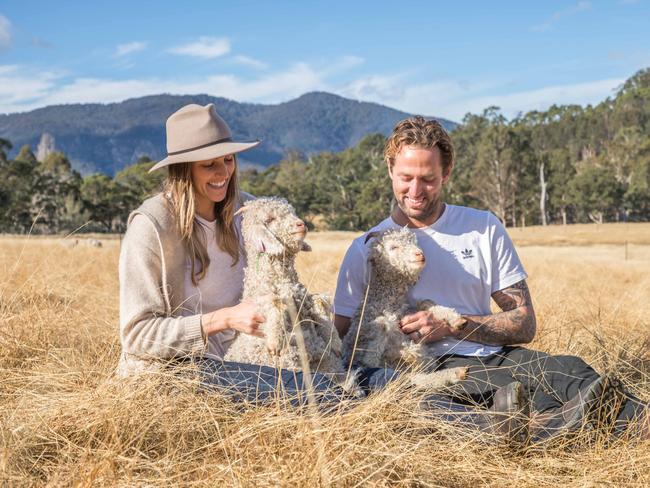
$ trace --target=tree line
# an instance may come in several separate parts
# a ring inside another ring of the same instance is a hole
[[[161,186],[163,175],[155,173],[149,175],[148,171],[154,163],[145,156],[135,164],[117,173],[114,178],[101,174],[95,174],[83,177],[73,167],[64,153],[54,151],[38,162],[29,146],[23,146],[13,161],[7,158],[6,151],[12,147],[9,141],[0,138],[0,232],[22,234],[30,232],[43,234],[77,232],[124,232],[129,212],[137,207],[143,199],[157,191]]]
[[[450,203],[489,209],[508,226],[562,223],[650,220],[650,69],[644,69],[628,79],[614,96],[595,106],[553,106],[545,111],[532,111],[509,120],[495,107],[489,107],[480,114],[468,114],[451,135],[457,152],[456,165],[444,198]],[[13,160],[6,158],[11,142],[0,138],[0,233],[58,233],[75,231],[124,232],[129,213],[145,198],[159,191],[165,172],[147,173],[154,162],[145,157],[111,177],[99,174],[83,177],[73,169],[65,154],[54,152],[39,162],[28,146],[24,146]],[[292,151],[279,163],[263,171],[249,170],[241,172],[241,188],[256,195],[279,195],[288,199],[308,223],[339,230],[364,230],[385,218],[392,204],[392,193],[383,158],[384,135],[370,134],[353,147],[337,153],[325,152],[308,156]]]

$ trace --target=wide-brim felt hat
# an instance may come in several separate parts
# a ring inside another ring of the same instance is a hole
[[[217,158],[231,154],[235,154],[257,146],[261,141],[243,142],[232,141],[232,133],[225,121],[217,114],[214,104],[211,103],[205,106],[190,104],[183,107],[170,116],[166,121],[167,149],[168,156],[154,165],[149,171],[153,171],[173,164],[200,161]]]

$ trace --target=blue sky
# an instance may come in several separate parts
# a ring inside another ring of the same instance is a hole
[[[118,1],[25,1],[3,0],[0,4],[0,113],[16,112],[59,103],[113,102],[154,93],[194,94],[203,93],[249,102],[274,103],[290,100],[306,92],[321,90],[356,99],[381,103],[408,112],[439,116],[460,121],[466,112],[479,113],[489,105],[498,105],[509,118],[521,111],[544,109],[554,103],[596,103],[613,94],[623,81],[641,68],[650,67],[650,0],[453,2],[417,1],[229,1]]]

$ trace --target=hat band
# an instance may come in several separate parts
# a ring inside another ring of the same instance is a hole
[[[186,153],[205,148],[214,145],[226,142],[232,142],[232,137],[228,137],[216,141],[198,146],[191,148],[172,152],[168,152],[168,156],[172,156]]]

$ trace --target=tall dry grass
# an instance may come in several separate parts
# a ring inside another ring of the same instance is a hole
[[[0,238],[0,480],[8,486],[194,486],[483,486],[647,486],[650,482],[650,444],[624,440],[608,442],[606,437],[586,433],[572,443],[516,450],[429,418],[417,409],[417,396],[397,384],[363,402],[328,415],[292,408],[280,399],[267,407],[233,403],[220,395],[200,393],[190,380],[156,376],[135,384],[116,382],[111,376],[119,355],[117,263],[119,240],[104,241],[104,248],[64,248],[57,239],[13,238]],[[533,347],[551,352],[579,354],[600,370],[616,372],[639,397],[650,401],[650,226],[637,227],[646,238],[637,239],[624,258],[623,241],[610,238],[623,232],[622,227],[601,228],[576,228],[576,242],[590,246],[571,246],[571,228],[561,229],[567,241],[559,247],[547,229],[513,231],[514,238],[525,244],[518,248],[530,275],[529,282],[538,316],[539,332]],[[333,293],[337,268],[353,233],[321,233],[308,236],[315,252],[301,256],[299,263],[302,278],[315,291]]]

